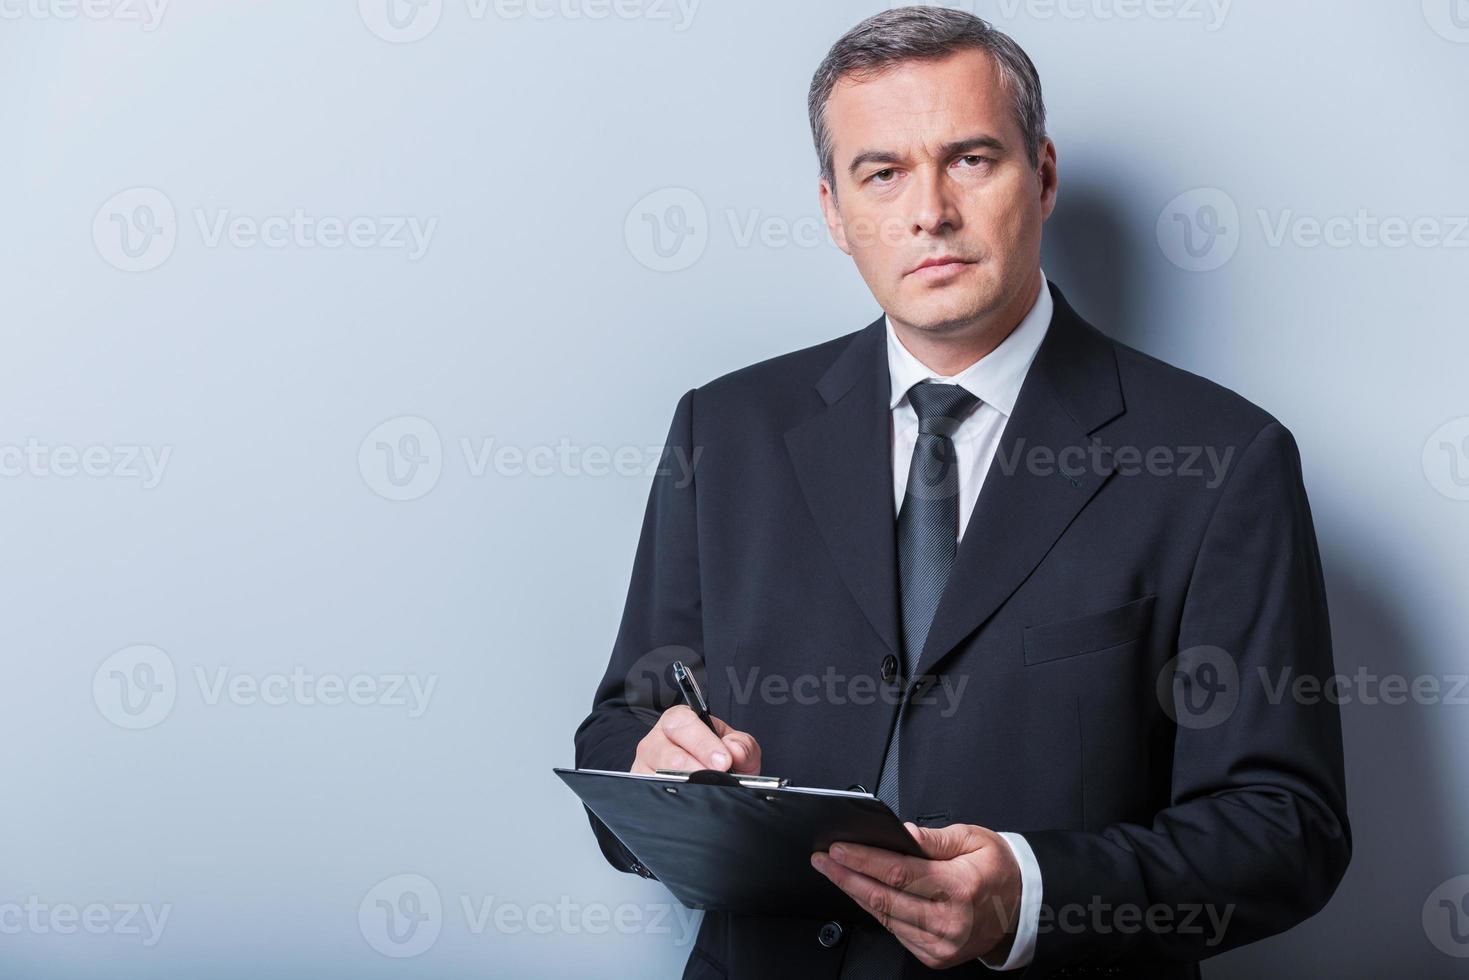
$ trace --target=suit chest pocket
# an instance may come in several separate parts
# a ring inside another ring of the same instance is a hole
[[[1044,663],[1121,647],[1145,635],[1151,623],[1155,596],[1150,594],[1117,607],[1085,615],[1026,627],[1023,634],[1023,657],[1026,664]]]

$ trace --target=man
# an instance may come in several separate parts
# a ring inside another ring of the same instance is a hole
[[[822,172],[818,193],[833,238],[851,257],[885,315],[858,332],[739,370],[686,393],[675,410],[664,468],[653,485],[619,635],[591,714],[575,734],[578,766],[637,771],[702,768],[777,774],[800,786],[870,787],[908,823],[925,859],[846,844],[812,855],[812,864],[871,915],[845,922],[706,914],[685,977],[908,977],[1026,969],[1026,975],[1197,977],[1200,959],[1280,931],[1318,911],[1332,894],[1350,857],[1339,721],[1330,699],[1279,697],[1281,679],[1327,678],[1333,667],[1322,573],[1296,445],[1285,426],[1234,393],[1110,340],[1084,321],[1040,271],[1041,228],[1056,203],[1057,171],[1035,67],[1015,43],[973,16],[940,8],[901,8],[872,17],[837,42],[812,81],[810,112]],[[702,662],[718,738],[661,683],[642,684],[677,657]],[[593,818],[604,853],[621,870],[648,872]]]

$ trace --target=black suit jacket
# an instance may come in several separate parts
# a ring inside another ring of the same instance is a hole
[[[1031,975],[1197,976],[1199,959],[1283,930],[1323,907],[1350,859],[1338,712],[1329,699],[1291,696],[1296,679],[1333,673],[1326,599],[1314,531],[1293,435],[1270,415],[1231,391],[1111,340],[1080,318],[1053,284],[1054,314],[984,483],[919,661],[916,699],[903,714],[901,817],[930,825],[964,822],[1025,834],[1041,868],[1044,909]],[[578,766],[626,770],[657,712],[679,701],[658,675],[677,656],[702,660],[712,712],[761,742],[764,771],[813,787],[876,786],[899,689],[885,681],[884,661],[899,653],[889,394],[883,318],[854,334],[750,366],[688,392],[680,399],[650,496],[619,633],[591,713],[574,736]],[[686,977],[836,977],[852,930],[873,924],[706,914]],[[640,871],[628,851],[593,817],[603,852],[619,870]],[[976,962],[944,975],[989,973]],[[909,956],[908,976],[929,974]]]

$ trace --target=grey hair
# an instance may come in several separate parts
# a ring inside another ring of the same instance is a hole
[[[813,76],[808,98],[810,122],[822,175],[835,194],[833,139],[826,120],[827,103],[838,80],[850,74],[863,75],[876,73],[907,60],[936,60],[962,50],[979,49],[989,54],[999,69],[1001,80],[1012,100],[1014,112],[1031,166],[1038,166],[1041,142],[1046,138],[1044,104],[1039,76],[1032,61],[1015,41],[980,18],[961,10],[927,6],[908,6],[881,12],[856,25],[835,43]]]

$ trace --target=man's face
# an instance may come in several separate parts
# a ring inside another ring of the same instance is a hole
[[[985,52],[969,49],[934,61],[905,62],[867,79],[849,76],[838,81],[827,104],[827,122],[832,136],[835,191],[823,180],[821,186],[822,207],[834,239],[852,258],[880,306],[897,321],[938,336],[960,330],[1016,304],[1038,273],[1042,224],[1055,207],[1055,152],[1049,140],[1043,142],[1039,167],[1030,166],[1017,120],[997,67]],[[919,269],[925,261],[947,257],[958,262]]]

